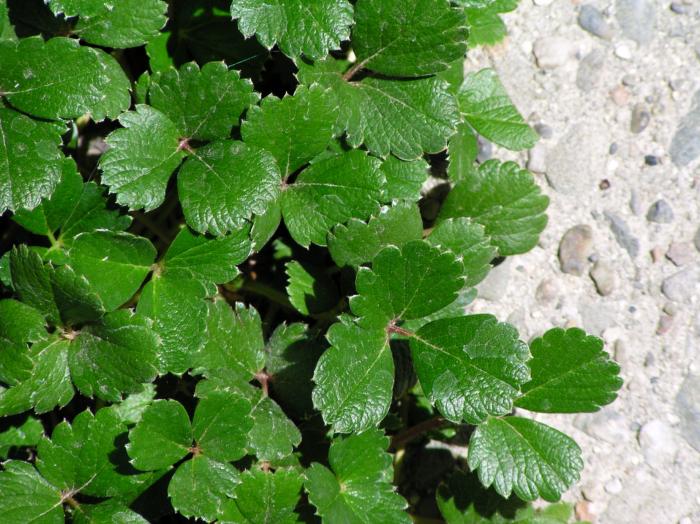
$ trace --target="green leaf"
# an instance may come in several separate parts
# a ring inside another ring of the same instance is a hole
[[[185,156],[184,151],[179,147],[181,135],[174,123],[160,111],[145,105],[137,105],[134,111],[123,113],[118,119],[123,128],[114,131],[105,139],[110,148],[101,156],[99,163],[102,173],[102,182],[110,187],[110,192],[117,194],[117,202],[132,209],[144,209],[149,212],[161,205],[164,199],[168,180]]]
[[[556,501],[565,490],[574,482],[579,479],[579,473],[583,466],[580,449],[573,440],[564,434],[550,427],[532,420],[518,417],[490,418],[476,429],[470,438],[468,461],[470,469],[478,471],[480,481],[487,487],[492,486],[502,496],[507,497],[513,492],[523,500],[532,500],[541,497],[549,501]]]
[[[85,396],[94,396],[112,402],[121,400],[123,394],[139,391],[142,384],[152,381],[156,375],[156,354],[158,341],[147,320],[127,310],[119,310],[105,315],[101,323],[85,326],[70,346],[69,360],[72,379],[78,389]]]
[[[122,503],[114,499],[108,499],[107,501],[96,504],[81,504],[77,511],[72,514],[72,523],[77,524],[148,524],[148,521]]]
[[[246,143],[260,147],[272,153],[281,169],[283,176],[287,176],[295,171],[324,151],[333,136],[337,117],[337,102],[330,92],[316,86],[309,88],[300,85],[292,96],[286,96],[282,99],[269,95],[261,101],[260,105],[251,107],[241,128],[242,137]]]
[[[232,493],[239,480],[238,472],[232,465],[211,460],[205,456],[199,455],[180,465],[168,485],[168,494],[174,509],[186,518],[200,518],[210,522],[216,520],[222,511],[224,503]]]
[[[55,324],[59,322],[60,316],[55,300],[51,284],[50,273],[38,254],[22,244],[13,248],[10,254],[10,271],[13,286],[17,295],[21,301],[41,312],[49,322]]]
[[[517,151],[532,148],[538,140],[538,135],[525,121],[513,104],[497,74],[493,69],[482,69],[481,71],[467,75],[459,91],[458,98],[461,112],[469,124],[479,133],[491,141],[508,149]]]
[[[258,0],[233,0],[231,7],[231,14],[234,19],[238,19],[238,27],[247,38],[255,34],[259,42],[269,49],[276,43],[284,53],[293,58],[303,54],[312,59],[323,57],[331,50],[339,49],[341,41],[349,39],[350,27],[353,23],[353,6],[346,0],[330,0],[322,2],[306,2],[302,0],[270,0],[262,3]]]
[[[354,314],[362,318],[362,324],[385,327],[396,321],[420,318],[439,310],[455,300],[458,292],[464,285],[463,274],[463,266],[452,253],[442,252],[423,241],[410,241],[401,248],[390,246],[385,248],[374,257],[371,269],[362,267],[357,273],[356,284],[358,295],[351,298],[350,305]]]
[[[123,48],[136,47],[144,44],[157,33],[166,23],[167,4],[160,0],[123,0],[113,3],[106,3],[100,0],[50,0],[49,6],[55,14],[63,14],[67,17],[79,16],[73,31],[82,39],[92,44],[106,47]]]
[[[28,344],[39,342],[47,337],[44,317],[39,311],[27,305],[12,299],[2,299],[0,303],[0,381],[8,385],[14,385],[23,380],[27,379],[31,374],[32,364],[28,354]]]
[[[281,222],[281,208],[278,202],[272,202],[264,212],[255,216],[250,235],[253,242],[254,251],[258,252],[263,248],[276,232]]]
[[[200,69],[195,62],[184,64],[179,70],[172,69],[164,72],[157,72],[153,75],[149,91],[149,99],[152,106],[160,111],[174,123],[182,138],[202,140],[211,140],[229,138],[232,126],[238,126],[240,116],[246,109],[257,101],[259,96],[253,89],[252,83],[246,79],[241,79],[237,71],[229,68],[222,62],[209,62]]]
[[[362,151],[352,151],[320,160],[302,171],[293,184],[286,186],[281,198],[282,215],[293,239],[302,246],[307,247],[312,243],[326,246],[326,235],[332,227],[351,218],[365,219],[378,208],[378,201],[384,180],[379,170],[379,162]]]
[[[253,419],[253,426],[248,435],[248,447],[259,461],[273,461],[280,460],[290,455],[295,447],[301,443],[301,434],[294,423],[289,419],[276,402],[269,397],[264,395],[259,391],[257,400],[253,405],[251,415]]]
[[[0,474],[0,491],[3,495],[0,499],[0,512],[8,522],[30,522],[36,524],[63,524],[65,520],[62,505],[62,497],[60,491],[46,481],[41,476],[31,464],[20,461],[12,460],[3,464],[3,470]]]
[[[330,276],[325,273],[323,269],[308,265],[303,265],[294,259],[285,265],[288,282],[286,289],[291,303],[302,315],[311,315],[326,312],[332,309],[338,304],[339,298],[337,286]]]
[[[494,316],[480,314],[434,321],[422,327],[410,341],[415,370],[424,393],[446,419],[455,422],[465,421],[470,424],[479,424],[490,415],[505,415],[512,411],[514,398],[519,394],[520,386],[529,380],[529,370],[525,362],[529,356],[527,345],[518,339],[518,333],[512,326],[498,322]]]
[[[49,270],[52,290],[55,302],[60,312],[61,322],[65,327],[99,320],[105,313],[104,305],[101,299],[96,293],[85,277],[79,275],[69,266],[62,266],[55,270]]]
[[[178,178],[178,192],[187,223],[195,230],[201,233],[209,232],[220,236],[242,227],[253,215],[263,213],[269,204],[277,198],[281,189],[281,180],[279,171],[273,156],[264,150],[235,141],[218,141],[200,149],[181,166]]]
[[[40,205],[42,197],[49,197],[60,180],[64,163],[73,161],[65,159],[59,147],[62,143],[61,136],[65,128],[60,124],[38,121],[6,107],[0,107],[0,167],[0,212],[15,211],[24,208],[32,209]],[[3,65],[3,76],[7,73]],[[0,57],[2,54],[0,45]]]
[[[357,56],[358,63],[373,71],[390,76],[423,76],[439,72],[447,68],[450,62],[464,56],[468,34],[463,11],[452,7],[448,0],[384,0],[380,2],[369,0],[359,0],[356,6],[355,21],[352,36],[352,46]]]
[[[160,374],[171,373],[180,375],[192,367],[194,354],[201,349],[206,340],[207,306],[205,299],[208,295],[207,290],[202,283],[187,276],[180,276],[176,273],[172,274],[166,271],[164,275],[154,276],[144,287],[140,296],[137,312],[153,320],[153,331],[159,336],[161,343],[158,349],[158,368]]]
[[[297,471],[290,469],[278,469],[274,472],[252,469],[244,472],[240,477],[241,483],[234,489],[235,504],[242,520],[237,521],[246,524],[292,524],[298,522],[298,517],[293,510],[299,501],[303,479]],[[265,507],[264,513],[260,510]]]
[[[507,29],[501,17],[494,13],[477,9],[465,9],[469,31],[469,47],[472,49],[480,45],[493,45],[503,40],[507,34]]]
[[[464,181],[457,182],[445,201],[438,217],[441,221],[448,218],[470,217],[476,222],[484,226],[486,233],[491,239],[491,243],[497,247],[501,256],[523,253],[534,247],[547,223],[547,217],[544,213],[549,203],[549,198],[541,193],[531,174],[513,162],[500,163],[495,160],[489,160],[480,166],[477,176]]]
[[[43,424],[38,419],[31,417],[27,417],[23,424],[11,426],[0,433],[0,459],[6,459],[11,449],[15,447],[25,447],[36,446],[42,437],[44,432]]]
[[[68,365],[68,355],[69,345],[68,341],[55,337],[35,344],[29,349],[29,357],[33,364],[31,376],[15,386],[5,390],[0,390],[0,415],[5,416],[23,412],[33,407],[36,414],[40,414],[51,410],[55,407],[63,407],[74,397],[74,391],[70,377]]]
[[[207,340],[205,345],[194,357],[193,374],[201,374],[208,376],[223,372],[242,378],[246,381],[251,380],[256,372],[260,371],[264,365],[264,344],[262,332],[262,323],[259,315],[254,308],[246,308],[243,304],[237,303],[233,308],[224,300],[216,300],[209,305],[209,311],[207,323]]]
[[[389,345],[389,337],[384,329],[364,329],[352,323],[338,322],[329,329],[327,337],[331,347],[323,353],[316,367],[313,379],[316,385],[313,392],[313,401],[316,408],[321,411],[325,423],[331,426],[334,432],[345,433],[355,433],[377,426],[387,414],[391,403],[394,379],[394,363]]]
[[[149,272],[156,256],[156,250],[148,239],[126,233],[101,230],[89,233],[82,233],[75,238],[69,253],[71,265],[77,272],[85,277],[104,302],[106,309],[113,310],[128,301],[138,290]]]
[[[178,234],[169,247],[164,258],[163,264],[167,272],[184,272],[189,274],[194,278],[208,285],[221,284],[231,281],[240,273],[236,266],[245,260],[251,253],[252,247],[248,228],[244,228],[220,238],[211,238],[193,233],[189,228],[184,227]]]
[[[195,412],[192,425],[192,430],[196,445],[205,456],[221,462],[235,461],[246,455],[247,435],[253,425],[253,420],[250,415],[251,409],[251,403],[240,395],[227,392],[213,392],[200,400]]]
[[[468,179],[473,176],[476,170],[475,164],[478,154],[478,141],[474,132],[468,123],[460,123],[457,127],[457,133],[451,137],[448,146],[449,164],[447,170],[448,177],[454,181],[458,181]]]
[[[146,471],[167,468],[187,455],[192,445],[193,437],[189,417],[183,406],[175,400],[168,400],[160,399],[155,401],[143,412],[142,419],[129,431],[129,443],[125,447],[133,465],[138,469]]]
[[[622,384],[619,374],[620,368],[603,349],[603,340],[592,336],[586,336],[584,331],[574,328],[566,330],[558,328],[547,331],[544,335],[533,340],[530,344],[530,350],[533,358],[528,362],[532,377],[522,388],[523,395],[515,402],[518,407],[538,412],[559,413],[593,412],[614,401]]]
[[[407,503],[395,490],[392,484],[393,471],[392,457],[385,451],[390,441],[378,430],[370,430],[363,433],[334,441],[330,449],[328,458],[331,470],[315,462],[306,471],[305,488],[309,495],[309,500],[317,509],[317,514],[327,522],[340,522],[370,524],[379,524],[410,523],[411,519],[405,511]]]
[[[114,118],[130,106],[130,83],[117,61],[105,52],[95,48],[80,46],[76,39],[56,37],[45,42],[39,37],[23,38],[17,44],[3,43],[0,47],[0,60],[3,64],[3,73],[0,79],[0,93],[16,108],[37,117],[52,119],[72,119],[88,113],[97,121],[107,118]]]
[[[477,223],[473,222],[468,218],[456,218],[442,221],[435,227],[426,240],[432,245],[452,252],[464,265],[465,284],[469,286],[475,285],[482,281],[491,269],[491,261],[497,257],[497,249],[491,244],[490,239],[485,233],[484,227]]]
[[[145,384],[142,390],[131,394],[118,404],[114,404],[111,408],[124,423],[129,425],[133,425],[139,422],[145,409],[152,403],[156,394],[155,384]]]
[[[386,179],[386,185],[383,192],[382,200],[389,203],[393,200],[409,200],[414,202],[419,200],[421,187],[428,177],[428,173],[429,165],[425,160],[421,159],[409,162],[400,160],[394,156],[390,156],[381,164],[381,170]]]
[[[414,203],[402,202],[390,207],[385,206],[366,223],[356,219],[352,219],[345,224],[337,225],[328,236],[328,247],[332,258],[338,266],[357,266],[370,262],[375,255],[385,247],[392,245],[399,247],[412,240],[421,240],[423,232],[423,224],[419,209]]]

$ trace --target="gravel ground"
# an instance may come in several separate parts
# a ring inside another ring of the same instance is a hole
[[[557,415],[536,417],[572,435],[584,450],[585,466],[580,483],[566,494],[566,499],[577,503],[578,513],[602,524],[700,523],[700,160],[700,0],[671,2],[660,0],[521,0],[521,8],[505,17],[510,36],[501,46],[471,53],[465,65],[470,70],[494,66],[520,110],[544,137],[534,150],[520,156],[494,148],[493,156],[527,163],[552,201],[549,212],[550,222],[538,246],[528,254],[506,260],[482,284],[472,311],[489,311],[518,325],[524,340],[539,335],[552,326],[578,326],[603,337],[622,368],[625,383],[616,402],[597,413],[575,416]]]

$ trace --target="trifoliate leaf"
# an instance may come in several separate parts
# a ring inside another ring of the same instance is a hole
[[[306,415],[312,411],[313,407],[311,399],[312,379],[316,363],[324,347],[323,341],[314,339],[308,332],[306,325],[299,323],[279,325],[270,337],[265,348],[266,354],[265,366],[267,373],[271,376],[270,385],[272,390],[285,408],[287,412],[300,416]]]
[[[150,271],[156,255],[156,250],[148,239],[126,233],[101,230],[89,233],[82,233],[75,238],[69,253],[71,265],[77,272],[85,277],[103,301],[106,309],[113,310],[128,301],[137,291]]]
[[[83,328],[71,344],[69,356],[71,376],[76,387],[85,396],[94,396],[112,402],[121,400],[123,394],[139,391],[142,384],[152,381],[156,375],[156,355],[158,340],[145,319],[126,310],[119,310],[105,315],[101,323],[89,325]]]
[[[153,210],[162,204],[169,178],[185,156],[184,151],[179,147],[182,136],[174,123],[160,111],[145,105],[137,105],[134,111],[130,111],[121,115],[119,121],[123,128],[113,131],[106,139],[109,148],[100,159],[100,167],[102,171],[102,182],[109,187],[111,192],[117,194],[117,202],[132,209]]]
[[[356,285],[358,295],[351,298],[350,303],[353,314],[362,317],[362,324],[385,327],[392,322],[419,318],[430,314],[453,302],[457,297],[457,292],[464,286],[463,273],[463,265],[451,253],[443,252],[423,241],[410,241],[401,248],[390,246],[385,248],[374,257],[371,268],[360,268],[357,274]]]
[[[0,212],[15,211],[22,208],[33,209],[39,205],[43,197],[49,197],[60,180],[64,162],[74,162],[66,159],[58,147],[61,143],[61,135],[66,128],[60,124],[35,120],[6,107],[0,107],[0,167]],[[7,73],[3,64],[3,76]]]
[[[187,223],[195,230],[201,233],[209,232],[219,236],[240,228],[255,214],[259,214],[265,211],[268,205],[278,197],[281,187],[281,180],[277,165],[272,155],[264,150],[235,141],[219,141],[197,150],[195,154],[184,163],[178,175],[178,192]]]
[[[603,349],[603,340],[592,336],[586,336],[584,331],[574,328],[566,330],[557,328],[548,331],[541,337],[534,339],[529,346],[533,358],[528,362],[532,377],[522,388],[523,396],[516,401],[516,406],[537,412],[560,413],[593,412],[610,403],[617,397],[616,391],[623,385],[619,375],[620,368]]]
[[[462,217],[470,217],[476,222],[484,226],[492,244],[497,247],[501,256],[506,256],[526,252],[535,246],[541,232],[547,224],[547,217],[544,213],[549,203],[549,198],[541,193],[531,174],[513,162],[500,163],[495,160],[490,160],[481,165],[477,176],[457,183],[447,197],[439,214],[439,219]]]
[[[406,524],[412,522],[405,510],[407,503],[395,490],[391,483],[393,478],[392,457],[385,451],[390,441],[378,430],[371,430],[334,441],[330,449],[328,458],[331,470],[316,462],[306,470],[305,488],[309,495],[309,500],[317,509],[317,514],[328,522],[342,522],[368,524]]]
[[[23,447],[36,446],[42,437],[44,432],[43,424],[38,419],[31,417],[27,417],[25,421],[19,425],[9,427],[0,433],[0,459],[6,459],[10,450],[15,447]]]
[[[338,49],[341,41],[349,39],[350,27],[353,23],[353,6],[346,0],[332,0],[321,2],[307,2],[303,0],[267,0],[263,2],[256,0],[233,0],[231,7],[231,14],[234,19],[238,19],[238,27],[247,38],[255,34],[259,42],[269,49],[276,44],[287,55],[293,58],[303,54],[310,58],[315,59],[327,55],[328,51]]]
[[[50,0],[49,6],[55,14],[63,14],[67,17],[79,16],[73,30],[79,37],[89,43],[105,47],[124,48],[136,47],[144,44],[152,37],[165,25],[166,19],[167,4],[160,0],[122,0],[112,3],[106,3],[100,0]]]
[[[29,250],[27,246],[23,244],[12,249],[10,256],[10,271],[13,286],[17,295],[22,302],[40,311],[50,323],[57,324],[60,320],[60,314],[56,304],[50,278],[51,272],[44,264],[40,256],[34,250]]]
[[[200,400],[195,412],[192,424],[192,430],[195,442],[200,451],[209,458],[223,462],[235,461],[246,455],[247,435],[253,425],[253,420],[250,415],[251,409],[251,403],[240,395],[227,392],[213,392]]]
[[[237,470],[232,465],[212,460],[203,455],[198,455],[180,465],[168,485],[168,494],[175,510],[187,518],[200,518],[212,523],[221,514],[223,505],[239,482],[239,476]]]
[[[89,113],[96,122],[108,118],[114,118],[129,107],[131,101],[129,92],[130,84],[121,67],[115,59],[100,49],[80,46],[78,40],[61,37],[52,38],[45,42],[38,36],[19,40],[17,44],[3,43],[0,47],[0,61],[3,65],[3,73],[0,79],[0,93],[16,108],[34,116],[50,119],[71,119]]]
[[[347,141],[352,147],[366,146],[370,152],[384,158],[391,153],[403,160],[416,160],[425,153],[436,153],[444,150],[460,119],[456,98],[448,90],[448,83],[436,78],[409,80],[397,80],[368,77],[358,82],[347,82],[341,77],[349,65],[347,61],[328,59],[309,64],[300,61],[298,75],[302,83],[309,85],[315,82],[332,90],[339,102],[339,127],[347,131]]]
[[[525,121],[513,104],[497,74],[493,69],[483,69],[479,72],[467,74],[458,94],[460,109],[465,118],[477,132],[491,141],[508,149],[516,150],[531,149],[538,140],[538,135]]]
[[[302,246],[307,247],[312,243],[326,246],[326,237],[329,230],[337,224],[345,222],[351,218],[365,219],[377,209],[381,191],[384,181],[379,169],[379,161],[361,151],[352,150],[348,152],[320,160],[302,171],[294,183],[286,187],[281,196],[282,215],[293,239]]]
[[[2,495],[0,499],[0,512],[8,522],[29,522],[37,524],[63,524],[65,520],[62,504],[62,495],[60,491],[45,480],[41,476],[31,464],[21,461],[12,460],[3,464],[3,470],[0,474],[0,491]]]
[[[478,470],[479,479],[485,487],[493,486],[500,495],[507,497],[513,492],[523,500],[533,500],[539,497],[549,501],[556,501],[565,490],[574,482],[579,479],[579,473],[583,466],[580,447],[566,435],[548,426],[532,420],[518,417],[490,418],[484,423],[478,426],[470,438],[468,459],[469,467],[473,470]]]
[[[233,308],[224,300],[215,300],[209,307],[207,326],[207,341],[203,348],[195,354],[194,359],[193,373],[209,376],[225,371],[248,382],[264,365],[264,345],[261,318],[254,308],[247,308],[238,302]]]
[[[259,461],[273,461],[282,459],[290,455],[295,447],[301,443],[301,434],[294,423],[289,419],[276,402],[258,390],[258,399],[254,402],[251,413],[253,420],[253,426],[248,435],[248,447]]]
[[[104,304],[85,277],[79,275],[69,266],[62,266],[54,270],[49,269],[52,291],[55,302],[60,312],[61,322],[65,327],[99,320],[105,313]]]
[[[462,317],[437,320],[422,327],[410,340],[414,366],[423,391],[444,417],[454,422],[480,423],[489,415],[504,415],[510,413],[521,385],[529,380],[529,370],[525,362],[529,355],[527,345],[518,339],[518,333],[511,325],[499,323],[492,315],[471,315]]]
[[[183,406],[178,401],[160,399],[155,401],[144,411],[140,421],[129,431],[129,444],[125,447],[132,463],[136,468],[146,471],[167,468],[188,454],[192,445],[193,436],[189,417]]]
[[[154,276],[144,287],[140,296],[137,312],[153,320],[153,331],[159,336],[161,343],[158,349],[158,367],[160,375],[168,372],[179,375],[192,367],[194,355],[204,344],[206,339],[207,305],[204,299],[208,296],[206,287],[200,282],[186,275],[180,276],[176,273],[171,274],[166,271],[164,275]]]
[[[0,303],[0,382],[9,385],[14,385],[21,381],[26,380],[31,374],[32,363],[29,357],[27,344],[39,342],[47,337],[44,317],[39,311],[28,305],[12,299],[2,299]]]
[[[129,471],[127,458],[117,444],[117,438],[126,432],[127,428],[112,409],[101,409],[94,415],[89,411],[85,411],[76,416],[71,423],[64,421],[57,425],[52,432],[51,439],[45,438],[39,443],[38,450],[37,467],[44,478],[62,490],[76,490],[82,494],[99,497],[119,496],[124,497],[135,494],[155,480],[152,474]]]
[[[331,93],[317,86],[309,88],[300,85],[292,96],[286,96],[280,99],[271,94],[262,100],[259,106],[254,106],[249,110],[241,127],[241,134],[245,142],[265,149],[273,154],[284,176],[291,174],[325,150],[333,135],[337,117],[337,102]]]
[[[421,159],[409,162],[400,160],[394,156],[390,156],[381,164],[381,170],[386,179],[386,185],[383,192],[382,200],[389,203],[393,200],[409,200],[414,202],[419,200],[421,187],[428,177],[428,170],[429,166],[425,160]]]
[[[278,469],[274,472],[252,469],[244,472],[240,477],[241,483],[234,489],[235,504],[241,519],[235,521],[244,524],[293,524],[299,521],[294,509],[299,501],[303,479],[297,471],[290,469]],[[222,521],[228,521],[225,515]],[[260,508],[265,508],[264,513]]]
[[[211,238],[193,233],[189,228],[184,227],[178,234],[169,247],[165,255],[163,263],[166,271],[188,273],[194,278],[208,285],[228,283],[240,273],[236,266],[242,262],[250,255],[252,249],[248,228],[243,228],[226,236],[218,238]]]
[[[252,83],[246,79],[241,79],[237,71],[229,68],[222,62],[209,62],[200,69],[195,62],[184,64],[179,70],[173,69],[153,75],[149,92],[149,99],[152,106],[163,113],[174,123],[182,138],[205,140],[225,139],[230,136],[231,128],[238,125],[240,115],[250,106],[258,100],[259,95],[253,91]]]
[[[478,155],[478,141],[476,136],[470,125],[466,123],[460,123],[457,127],[457,133],[451,137],[448,146],[449,164],[447,170],[448,177],[453,181],[465,180],[473,176],[476,170],[475,162]]]
[[[328,247],[332,258],[338,266],[358,266],[371,261],[380,250],[389,245],[400,247],[409,241],[422,239],[423,229],[422,219],[417,205],[407,202],[403,202],[390,207],[384,207],[366,223],[356,219],[352,219],[345,224],[337,225],[328,236]]]
[[[389,345],[389,337],[384,329],[364,329],[355,324],[339,322],[333,325],[328,332],[327,337],[331,347],[323,353],[317,364],[313,379],[316,385],[313,391],[314,406],[321,411],[325,423],[331,426],[334,432],[345,433],[355,433],[377,426],[388,412],[391,403],[394,378],[394,363]]]
[[[482,281],[491,269],[491,261],[497,257],[497,250],[490,242],[489,237],[485,235],[484,227],[466,218],[456,218],[446,220],[438,224],[426,239],[432,245],[454,253],[464,266],[465,284],[469,286],[475,285]]]
[[[468,34],[463,11],[452,7],[448,0],[386,0],[379,2],[368,0],[359,0],[355,9],[355,24],[352,35],[352,46],[358,61],[364,67],[373,71],[390,76],[423,76],[439,72],[447,68],[450,62],[464,56]]]
[[[119,501],[115,499],[108,499],[107,501],[96,504],[80,504],[79,508],[72,514],[72,523],[77,524],[148,524],[148,521]]]
[[[35,344],[29,349],[29,357],[33,364],[31,376],[13,387],[0,392],[0,415],[4,416],[20,413],[33,407],[35,412],[39,414],[49,411],[56,407],[63,407],[74,397],[74,391],[70,377],[68,365],[68,355],[69,343],[65,340],[55,337]]]
[[[288,282],[286,289],[291,303],[302,315],[311,315],[326,312],[332,309],[338,304],[339,298],[337,286],[333,280],[322,269],[307,265],[303,265],[294,259],[285,265]]]

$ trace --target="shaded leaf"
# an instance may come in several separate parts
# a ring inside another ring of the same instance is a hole
[[[339,298],[337,286],[333,280],[320,268],[302,264],[294,260],[285,265],[288,282],[286,289],[291,303],[302,315],[311,315],[329,311],[338,304]]]

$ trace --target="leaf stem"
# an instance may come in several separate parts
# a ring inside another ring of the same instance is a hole
[[[343,74],[342,78],[346,81],[350,81],[356,73],[360,71],[364,66],[368,60],[357,62],[349,69]]]
[[[437,416],[421,422],[393,436],[391,440],[390,450],[395,450],[403,448],[406,444],[419,437],[431,430],[439,428],[448,422],[445,419],[439,416]]]

